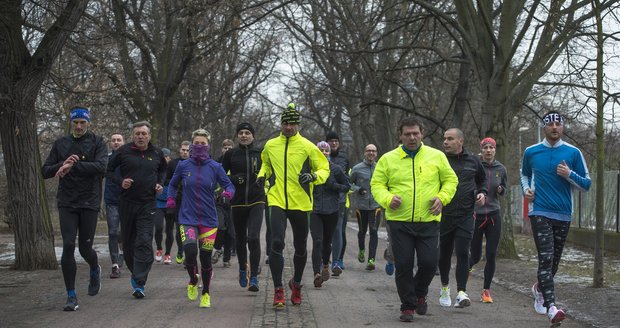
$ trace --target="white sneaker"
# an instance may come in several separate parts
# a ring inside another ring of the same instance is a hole
[[[543,315],[547,313],[547,309],[546,308],[543,304],[544,304],[544,298],[538,287],[538,283],[535,283],[532,287],[531,291],[534,299],[534,305],[535,311],[539,314]]]
[[[462,308],[467,307],[471,305],[471,302],[467,294],[463,291],[458,291],[457,296],[455,300],[455,304],[454,306],[458,308]]]
[[[548,311],[547,314],[552,324],[558,324],[563,320],[565,319],[565,313],[563,310],[559,309],[555,306],[551,306]]]
[[[444,307],[450,307],[452,303],[451,301],[450,292],[450,288],[448,287],[441,287],[440,297],[439,300],[439,304]]]

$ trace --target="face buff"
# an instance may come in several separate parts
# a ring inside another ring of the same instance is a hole
[[[190,146],[190,157],[203,162],[209,159],[209,155],[210,145],[207,145],[195,144]]]

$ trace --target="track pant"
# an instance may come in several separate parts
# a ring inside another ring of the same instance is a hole
[[[119,261],[123,261],[119,258],[120,250],[119,252],[120,233],[120,229],[119,206],[115,205],[106,205],[106,216],[108,231],[108,244],[110,256],[112,264],[119,264]]]
[[[365,250],[365,240],[366,232],[369,231],[369,244],[368,259],[375,259],[376,255],[376,251],[378,243],[378,230],[381,220],[382,208],[378,208],[373,210],[362,210],[356,209],[355,212],[357,219],[359,228],[358,233],[358,246],[360,250]]]
[[[128,268],[132,273],[132,278],[136,281],[139,286],[144,286],[147,280],[154,258],[152,243],[153,241],[153,232],[156,209],[156,205],[155,201],[140,204],[125,201],[121,199],[120,210],[121,227],[124,249],[124,258]]]
[[[428,287],[434,277],[437,265],[438,250],[437,248],[439,236],[439,226],[438,222],[427,222],[419,223],[392,221],[387,221],[390,228],[390,239],[394,255],[395,265],[395,280],[398,293],[401,303],[400,311],[407,310],[415,310],[417,306],[417,297],[425,297],[428,293]],[[414,260],[417,256],[417,270],[414,277]]]

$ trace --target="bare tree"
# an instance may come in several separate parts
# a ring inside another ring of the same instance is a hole
[[[0,13],[0,71],[0,134],[5,157],[9,196],[9,217],[13,223],[16,247],[15,268],[23,270],[52,269],[57,267],[53,242],[53,232],[40,171],[41,161],[37,144],[37,134],[38,128],[35,112],[35,103],[42,84],[47,77],[54,61],[85,11],[88,0],[50,1],[39,3],[32,1],[25,4],[21,1],[3,1]],[[26,13],[39,14],[49,22],[46,31],[35,39],[26,40],[23,36],[31,36],[30,31],[25,32],[24,23],[33,17],[22,17]]]

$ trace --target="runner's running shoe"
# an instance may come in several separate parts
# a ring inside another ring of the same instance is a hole
[[[424,315],[427,313],[428,305],[426,301],[426,297],[418,297],[417,301],[417,305],[416,310],[419,315]]]
[[[329,280],[331,274],[330,273],[329,265],[324,265],[322,270],[321,273],[321,277],[323,281],[323,282]]]
[[[483,289],[481,296],[481,301],[484,303],[493,303],[493,298],[492,300],[491,294],[489,289]]]
[[[544,299],[543,295],[538,286],[538,283],[536,283],[532,286],[531,290],[534,298],[534,305],[535,311],[539,314],[545,314],[547,313],[547,309],[544,305]]]
[[[97,295],[101,288],[101,266],[97,265],[96,269],[90,271],[90,279],[88,289],[88,295],[93,296]]]
[[[339,276],[342,272],[343,270],[341,266],[339,261],[337,260],[335,260],[332,265],[332,275],[335,276]]]
[[[365,251],[364,249],[360,249],[358,253],[358,257],[357,258],[360,263],[364,263],[365,259]]]
[[[66,311],[77,311],[79,308],[78,301],[77,303],[77,298],[74,296],[68,296],[66,304],[64,306],[63,310]]]
[[[415,312],[414,310],[410,309],[406,310],[401,311],[400,320],[402,322],[412,322],[413,320],[413,316]]]
[[[184,255],[185,254],[179,253],[178,252],[175,259],[177,264],[181,264],[183,263],[185,258]]]
[[[564,320],[565,318],[565,313],[563,310],[559,309],[554,305],[549,308],[547,314],[553,326],[554,327],[559,326],[560,322]]]
[[[198,295],[198,284],[191,284],[191,283],[187,285],[187,296],[190,301],[194,301],[197,299]]]
[[[259,290],[259,284],[258,277],[256,276],[250,278],[250,285],[248,289],[250,291],[254,292],[258,292]]]
[[[467,307],[471,305],[471,302],[467,294],[463,291],[458,291],[457,296],[455,300],[455,304],[454,306],[458,308],[462,308]]]
[[[314,286],[314,287],[318,288],[322,287],[322,283],[323,281],[321,273],[316,273],[314,276],[314,282],[313,280]]]
[[[239,272],[239,282],[240,286],[244,288],[247,287],[248,283],[248,271],[240,269]]]
[[[276,287],[274,293],[274,299],[273,304],[274,308],[279,309],[283,309],[285,306],[285,299],[284,288],[282,287]]]
[[[218,263],[219,259],[222,255],[223,254],[222,250],[215,250],[213,251],[212,260],[212,264],[214,264]]]
[[[203,293],[200,300],[200,307],[203,308],[209,308],[211,305],[211,301],[209,293]]]
[[[375,260],[371,258],[368,261],[368,263],[366,267],[366,270],[371,271],[375,270]]]
[[[155,261],[157,262],[161,262],[162,260],[163,250],[161,249],[157,249],[157,250],[155,254]]]
[[[121,274],[120,268],[118,264],[114,264],[111,271],[110,276],[111,279],[120,278]]]
[[[440,305],[444,307],[450,307],[452,303],[451,304],[450,289],[449,287],[441,287],[439,302]]]
[[[385,271],[387,275],[392,276],[394,274],[395,268],[393,263],[386,263],[385,267]]]
[[[163,258],[163,263],[167,265],[171,264],[172,263],[171,258],[171,256],[169,255],[164,255]]]
[[[144,286],[140,286],[134,278],[133,277],[130,279],[130,283],[133,289],[132,295],[136,298],[139,299],[144,298],[145,296]]]
[[[302,301],[302,298],[301,289],[303,286],[299,284],[294,282],[292,278],[291,277],[288,284],[292,291],[291,300],[292,304],[295,305],[300,305]]]

